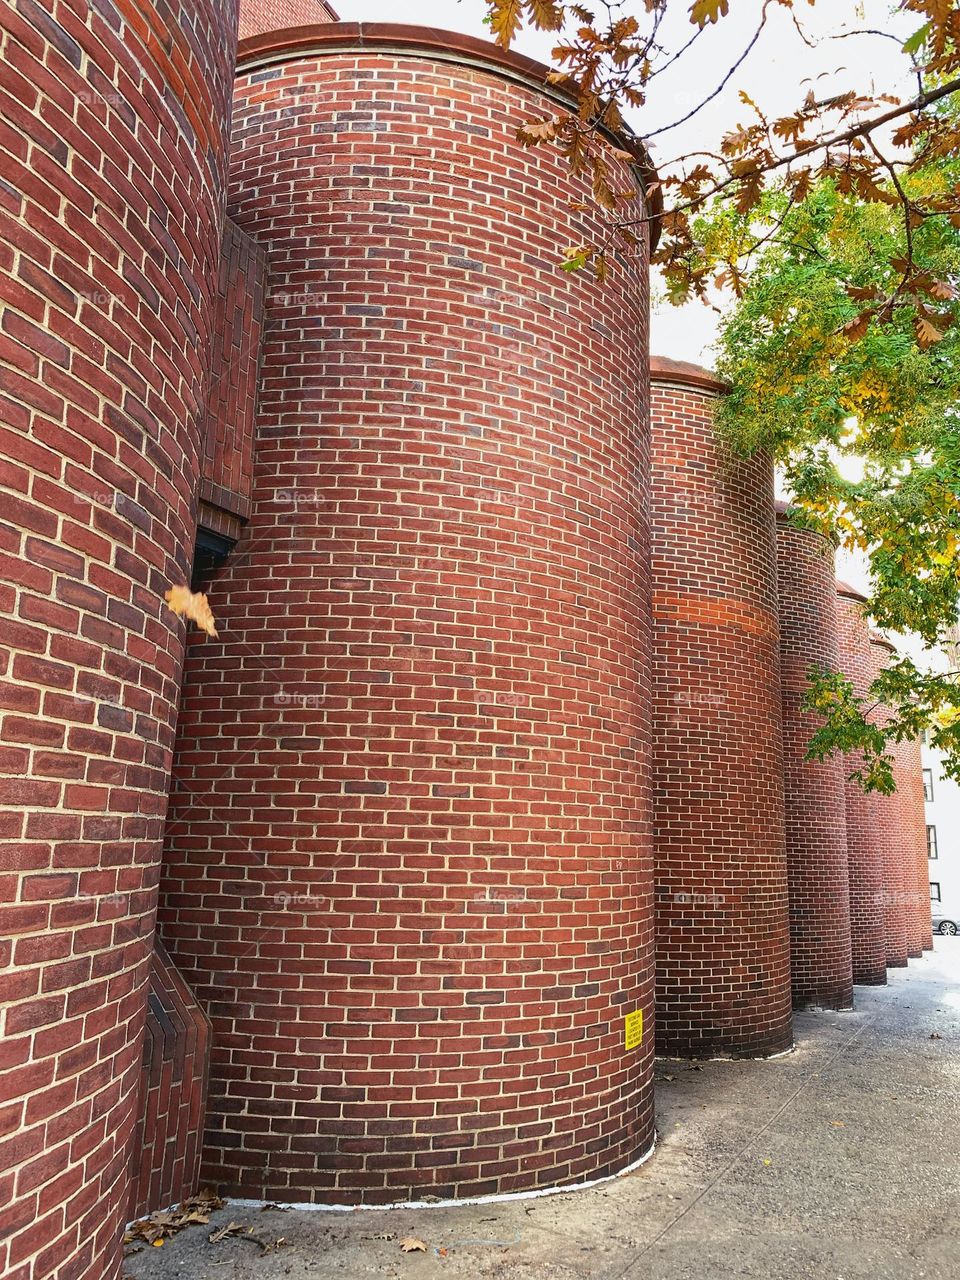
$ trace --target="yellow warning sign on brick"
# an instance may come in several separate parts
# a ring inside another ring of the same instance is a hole
[[[641,1009],[624,1016],[624,1037],[625,1049],[629,1051],[641,1045],[643,1038],[643,1013]]]

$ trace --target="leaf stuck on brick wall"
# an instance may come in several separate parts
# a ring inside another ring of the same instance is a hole
[[[213,638],[218,638],[215,622],[206,594],[195,593],[185,586],[176,586],[165,592],[165,599],[169,607],[173,612],[194,622],[200,629]]]

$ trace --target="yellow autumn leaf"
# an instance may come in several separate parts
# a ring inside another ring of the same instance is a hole
[[[192,592],[186,585],[173,587],[165,593],[165,599],[169,608],[176,614],[192,621],[209,636],[218,638],[214,617],[205,594]]]
[[[727,16],[729,9],[728,0],[695,0],[690,10],[690,20],[702,28],[708,23],[716,23],[721,16]]]

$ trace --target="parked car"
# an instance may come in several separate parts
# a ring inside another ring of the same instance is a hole
[[[932,924],[934,932],[940,933],[941,935],[954,936],[958,935],[958,922],[956,917],[948,917],[938,910],[934,909],[932,916]]]

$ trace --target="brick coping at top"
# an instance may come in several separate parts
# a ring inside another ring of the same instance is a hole
[[[729,384],[705,367],[693,363],[660,356],[650,356],[650,373],[652,382],[660,384],[676,384],[711,393],[720,396],[728,393],[730,389]]]

